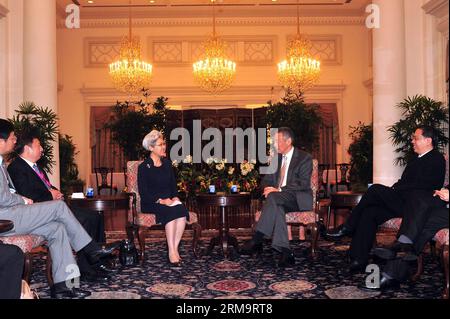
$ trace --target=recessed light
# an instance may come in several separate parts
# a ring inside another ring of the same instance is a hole
[[[93,0],[89,0],[87,1],[89,4],[93,4],[95,2]]]

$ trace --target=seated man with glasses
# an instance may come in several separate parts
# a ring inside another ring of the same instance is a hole
[[[413,250],[413,241],[423,228],[426,221],[426,210],[415,204],[417,198],[431,198],[435,189],[440,189],[444,183],[446,162],[443,155],[435,148],[436,140],[433,127],[420,126],[415,130],[412,140],[412,145],[417,157],[410,161],[406,167],[399,181],[391,187],[378,184],[372,185],[364,195],[359,203],[353,210],[348,220],[334,231],[325,235],[330,239],[339,239],[345,236],[353,236],[350,248],[350,255],[351,261],[350,272],[365,272],[365,268],[368,262],[369,254],[374,242],[378,226],[390,219],[398,217],[415,216],[407,219],[416,225],[405,224],[400,231],[396,246],[392,248],[397,251]]]

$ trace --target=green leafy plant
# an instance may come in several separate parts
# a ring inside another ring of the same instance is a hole
[[[122,149],[127,160],[138,160],[143,158],[146,153],[142,146],[142,140],[151,130],[155,129],[165,133],[166,127],[166,112],[167,98],[163,97],[159,97],[152,103],[148,101],[150,94],[147,90],[143,90],[144,99],[136,102],[128,102],[130,101],[121,102],[117,101],[116,105],[113,108],[113,121],[106,126],[111,129],[112,135],[112,140],[117,143]]]
[[[319,106],[317,104],[309,105],[305,104],[302,95],[288,90],[282,101],[274,104],[269,100],[266,116],[266,122],[271,128],[288,127],[292,129],[296,138],[296,146],[301,148],[309,152],[313,152],[318,147],[319,131],[319,126],[322,121],[321,117],[318,111]]]
[[[373,126],[359,122],[356,127],[349,126],[351,131],[349,135],[352,140],[352,142],[349,147],[348,152],[351,157],[350,163],[351,169],[349,178],[352,185],[352,189],[360,191],[366,189],[368,184],[372,183],[373,177]]]
[[[38,163],[42,169],[48,173],[50,173],[52,168],[55,164],[54,157],[54,148],[52,143],[57,141],[58,134],[58,125],[57,123],[58,119],[56,113],[52,110],[46,107],[42,107],[36,106],[34,102],[22,102],[16,111],[17,115],[12,118],[11,121],[14,126],[15,132],[18,136],[23,132],[32,130],[37,132],[44,151],[42,156]],[[13,156],[17,156],[17,154],[13,154]]]
[[[402,119],[397,122],[392,126],[389,127],[390,137],[396,147],[395,151],[400,154],[395,160],[395,164],[405,166],[415,155],[410,139],[416,127],[420,125],[426,125],[434,128],[437,138],[437,148],[442,151],[448,143],[448,137],[442,124],[447,123],[449,119],[448,114],[448,108],[443,103],[422,95],[417,95],[413,97],[409,97],[396,106],[402,110]]]
[[[76,150],[76,146],[73,141],[71,136],[67,135],[59,135],[59,148],[60,168],[61,188],[61,192],[67,196],[74,192],[82,192],[85,182],[78,177],[79,173],[77,164],[75,162],[75,155],[79,153]]]

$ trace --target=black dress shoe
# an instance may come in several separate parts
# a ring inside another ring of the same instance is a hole
[[[92,251],[88,253],[86,253],[86,255],[90,264],[95,264],[99,262],[101,260],[99,259],[105,258],[110,256],[114,250],[112,247],[106,247],[104,246]]]
[[[351,274],[365,273],[367,263],[361,263],[356,260],[352,260],[350,264],[348,272]]]
[[[81,275],[81,281],[95,283],[108,282],[111,278],[110,276],[106,274],[99,271],[91,271],[93,272],[83,273]]]
[[[121,242],[122,241],[117,241],[107,244],[105,244],[101,247],[104,249],[111,252],[111,253],[120,248]]]
[[[366,283],[362,285],[359,285],[358,288],[367,291],[382,291],[392,289],[396,289],[400,287],[400,282],[395,279],[389,279],[385,276],[381,276],[379,286],[371,287],[373,286],[367,286]]]
[[[331,240],[337,240],[342,238],[346,236],[350,236],[352,232],[347,228],[343,225],[342,225],[338,227],[332,232],[328,233],[328,231],[325,235],[325,238]]]
[[[263,247],[262,243],[260,243],[254,242],[256,241],[252,239],[248,241],[244,243],[244,244],[239,251],[240,254],[243,255],[249,255],[258,254],[262,253],[263,249]]]
[[[92,294],[88,291],[83,290],[76,288],[67,288],[64,283],[54,284],[50,289],[50,294],[51,298],[55,299],[68,298],[84,298],[89,296]]]
[[[412,261],[416,259],[418,258],[416,257],[414,253],[414,249],[412,244],[407,244],[396,241],[394,244],[388,247],[384,248],[383,247],[375,248],[372,250],[372,254],[382,259],[387,260],[391,260],[395,258],[396,258],[397,254],[402,252],[407,261]],[[415,256],[416,258],[413,257]]]
[[[103,263],[99,263],[99,264],[95,266],[95,269],[98,271],[102,272],[106,274],[110,274],[115,272],[115,270],[111,268],[110,268],[104,264]]]
[[[292,252],[288,254],[286,253],[284,253],[282,254],[279,261],[278,262],[277,266],[281,268],[291,267],[295,265],[295,258]]]

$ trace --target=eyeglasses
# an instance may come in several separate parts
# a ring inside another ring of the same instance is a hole
[[[155,145],[155,147],[167,146],[166,145],[165,141],[164,143],[158,144]]]
[[[411,138],[412,141],[417,141],[423,139],[424,137],[420,135],[421,136],[418,136],[412,135]]]

